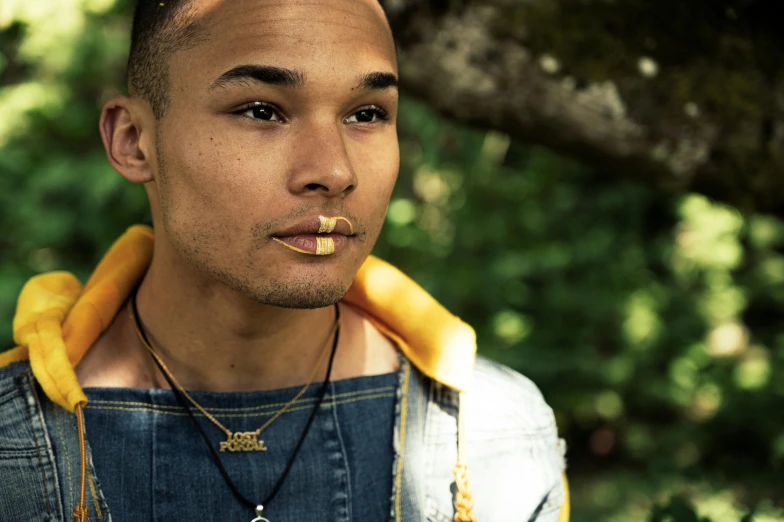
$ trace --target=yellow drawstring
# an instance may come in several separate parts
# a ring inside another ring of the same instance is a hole
[[[72,514],[76,522],[89,522],[86,498],[87,465],[87,461],[82,404],[80,403],[75,406],[75,410],[77,418],[79,443],[80,449],[80,502],[74,509]]]
[[[453,470],[457,492],[455,496],[455,509],[454,522],[476,522],[474,511],[474,503],[468,467],[465,462],[464,447],[464,441],[465,425],[463,405],[463,395],[462,391],[459,395],[457,440],[458,452],[458,461]]]
[[[457,488],[455,506],[456,512],[454,518],[454,522],[476,522],[474,514],[474,506],[468,469],[466,465],[458,463],[455,467],[453,471]]]

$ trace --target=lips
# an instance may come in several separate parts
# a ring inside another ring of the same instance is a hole
[[[345,248],[349,238],[354,235],[353,226],[347,218],[339,217],[316,216],[300,222],[273,235],[272,240],[281,245],[301,254],[322,256],[334,254]]]
[[[353,227],[350,221],[342,216],[338,217],[314,216],[313,218],[309,218],[295,224],[288,228],[274,234],[274,237],[281,237],[294,236],[306,234],[331,233],[347,236],[354,235]]]

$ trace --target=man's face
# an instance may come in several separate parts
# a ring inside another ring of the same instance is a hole
[[[254,0],[194,0],[199,14],[208,20],[208,38],[191,49],[175,54],[170,63],[170,102],[157,128],[157,181],[150,192],[153,206],[159,205],[166,237],[174,250],[195,268],[255,300],[277,306],[298,308],[327,306],[341,298],[378,237],[399,168],[399,151],[396,133],[397,87],[390,85],[397,76],[395,48],[388,25],[376,0],[323,0],[319,2]],[[333,235],[336,253],[319,256],[295,251],[315,249],[315,233],[291,230],[304,223],[318,223],[318,216],[347,218],[353,225],[355,236]]]

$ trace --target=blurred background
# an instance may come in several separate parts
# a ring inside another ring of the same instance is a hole
[[[560,147],[558,139],[531,139],[532,132],[510,133],[508,125],[462,118],[458,109],[438,105],[405,79],[416,75],[402,68],[404,92],[400,114],[401,173],[376,254],[401,268],[478,331],[480,353],[513,367],[536,382],[555,411],[561,433],[567,440],[574,521],[784,521],[784,334],[780,327],[784,309],[784,223],[768,200],[758,208],[707,189],[701,184],[668,187],[617,173],[625,167],[578,154],[580,161],[561,155],[581,147]],[[12,346],[11,322],[17,294],[28,277],[50,270],[69,270],[84,280],[107,247],[131,224],[148,220],[144,189],[128,184],[108,166],[96,128],[102,102],[123,89],[131,0],[0,0],[0,346]],[[629,76],[645,77],[662,62],[635,56]],[[535,63],[549,75],[564,67],[557,56],[544,55]],[[401,60],[416,61],[417,55],[401,39]],[[687,107],[686,116],[694,118],[697,105]],[[736,206],[708,199],[706,192]]]

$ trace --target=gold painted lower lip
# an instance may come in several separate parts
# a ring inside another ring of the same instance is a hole
[[[294,246],[287,243],[278,238],[273,237],[272,240],[296,252],[307,255],[324,256],[333,254],[335,251],[334,239],[330,238],[317,238],[317,248],[316,252],[307,251]]]

